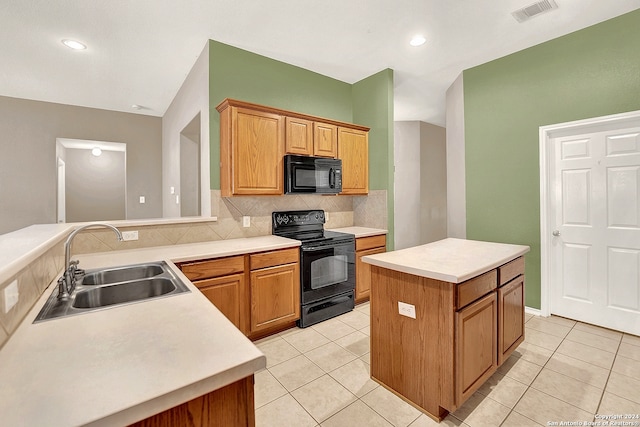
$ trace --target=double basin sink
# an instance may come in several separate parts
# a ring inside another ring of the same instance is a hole
[[[115,306],[145,301],[145,300],[176,295],[185,292],[190,292],[186,285],[175,274],[164,261],[131,265],[110,268],[86,270],[85,275],[78,279],[75,291],[67,300],[58,300],[58,287],[56,286],[34,322],[90,312]]]

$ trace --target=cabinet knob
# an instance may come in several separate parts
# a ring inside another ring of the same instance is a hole
[[[560,234],[561,234],[559,230],[555,230],[552,232],[553,236],[560,236]]]

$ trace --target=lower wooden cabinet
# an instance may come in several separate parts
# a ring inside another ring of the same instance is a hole
[[[371,274],[371,266],[362,261],[362,257],[375,254],[386,252],[386,235],[378,235],[376,236],[362,237],[356,239],[356,267],[355,265],[356,275],[355,302],[357,304],[368,301],[370,296]]]
[[[251,272],[251,322],[250,331],[253,333],[278,326],[280,324],[296,321],[300,316],[300,302],[299,267],[297,263],[255,270]]]
[[[204,295],[239,329],[243,329],[241,323],[244,292],[245,286],[244,273],[203,280],[193,282]]]
[[[299,248],[294,248],[205,260],[198,260],[179,263],[178,266],[200,291],[241,331],[252,339],[257,339],[293,325],[300,316],[300,287]]]
[[[496,292],[494,291],[456,313],[456,336],[455,340],[456,380],[456,402],[463,402],[481,386],[497,369],[497,338],[498,308]]]
[[[504,286],[500,287],[497,292],[498,302],[498,364],[501,365],[510,355],[517,346],[524,341],[524,276],[521,275]]]
[[[280,326],[288,325],[300,318],[300,287],[299,248],[273,251],[250,255],[250,334],[251,338],[261,336],[266,330],[274,330]]]
[[[214,391],[130,425],[130,427],[170,427],[179,426],[202,427],[225,427],[229,426],[242,427],[255,427],[254,392],[254,375],[251,376],[240,380]]]

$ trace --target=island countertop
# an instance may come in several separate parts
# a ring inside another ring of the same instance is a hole
[[[460,283],[506,263],[526,253],[530,250],[529,246],[499,243],[453,238],[447,238],[442,240],[419,246],[378,254],[366,256],[362,258],[365,263],[405,273],[453,283]]]
[[[68,317],[54,319],[34,324],[33,320],[55,287],[54,280],[0,351],[0,425],[59,426],[85,425],[102,426],[127,425],[195,398],[251,375],[266,366],[265,356],[186,278],[173,262],[201,258],[215,258],[239,254],[275,250],[300,246],[299,241],[273,236],[264,236],[222,241],[128,250],[77,256],[83,269],[164,260],[191,291],[166,298],[159,298]]]

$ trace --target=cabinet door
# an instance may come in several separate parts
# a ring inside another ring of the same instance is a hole
[[[356,303],[364,302],[369,299],[371,279],[371,265],[362,261],[363,256],[371,255],[386,252],[386,248],[384,247],[375,248],[356,252],[356,277],[355,300]]]
[[[251,322],[250,329],[252,333],[297,320],[300,316],[300,282],[299,263],[295,263],[251,271],[250,287],[251,297]]]
[[[241,320],[244,283],[244,274],[235,274],[232,275],[197,281],[193,282],[196,286],[235,326],[242,330]]]
[[[328,157],[333,158],[337,158],[337,126],[320,122],[314,122],[313,130],[314,138],[313,152],[314,156]]]
[[[367,194],[369,189],[368,184],[368,133],[360,130],[338,127],[338,158],[342,160],[342,194]]]
[[[520,276],[508,284],[498,289],[498,365],[502,364],[519,344],[524,341],[524,276]]]
[[[304,155],[311,156],[313,153],[313,139],[314,125],[312,121],[290,117],[286,117],[285,122],[286,131],[285,144],[285,149],[286,153],[291,154]]]
[[[232,176],[232,193],[239,195],[278,195],[283,194],[283,173],[284,129],[284,120],[280,115],[236,107],[232,107],[232,158],[233,168],[231,172]]]
[[[494,291],[479,300],[456,313],[456,328],[455,357],[456,403],[458,407],[490,377],[497,370],[497,314],[498,308],[496,292]]]

